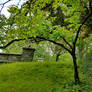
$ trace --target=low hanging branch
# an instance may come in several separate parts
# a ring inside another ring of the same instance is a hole
[[[31,39],[35,40],[36,39],[40,39],[42,41],[48,41],[53,43],[62,47],[67,51],[70,53],[72,52],[67,48],[64,46],[64,44],[59,43],[55,41],[49,39],[45,39],[47,38],[37,36],[36,38],[32,37],[28,37],[27,39]],[[7,44],[4,46],[0,46],[0,49],[4,49],[13,43],[18,41],[25,40],[27,40],[25,38],[23,39],[15,39],[11,41]]]
[[[65,45],[52,40],[41,37],[43,39],[53,43],[62,47],[67,51],[70,53],[71,53],[71,50],[70,50],[64,46]]]

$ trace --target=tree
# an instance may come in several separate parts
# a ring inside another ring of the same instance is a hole
[[[60,46],[66,50],[68,52],[69,52],[72,57],[74,66],[74,73],[75,83],[77,84],[80,82],[78,72],[77,62],[76,53],[76,44],[78,40],[81,29],[88,20],[92,15],[92,4],[91,0],[71,0],[71,2],[68,0],[59,0],[61,1],[55,0],[45,0],[47,1],[41,0],[29,0],[20,8],[22,9],[18,9],[18,7],[14,6],[10,8],[9,13],[10,11],[11,15],[9,19],[7,19],[7,24],[8,22],[6,29],[2,29],[8,34],[7,32],[9,32],[10,36],[12,33],[11,41],[7,44],[5,46],[1,46],[0,48],[5,48],[14,42],[17,41],[29,39],[32,39],[32,41],[48,41]],[[58,42],[61,38],[63,41],[63,43]],[[86,12],[87,11],[89,12],[83,16],[81,15]],[[61,15],[63,16],[60,16]]]

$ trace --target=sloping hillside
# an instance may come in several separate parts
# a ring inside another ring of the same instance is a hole
[[[8,64],[4,64],[0,66],[0,92],[80,92],[76,90],[76,87],[72,87],[73,81],[74,81],[73,78],[73,68],[71,64],[69,62],[68,64],[62,63],[53,63],[45,62],[47,63],[39,62],[41,63],[33,62],[35,63],[28,62],[25,62],[21,63],[16,63]]]

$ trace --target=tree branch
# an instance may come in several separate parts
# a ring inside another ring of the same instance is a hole
[[[79,11],[73,11],[73,12],[70,16],[66,16],[64,17],[69,18],[73,16],[74,16],[75,12],[76,13],[82,12],[78,10]]]
[[[86,22],[92,15],[92,1],[90,0],[89,1],[89,7],[91,12],[89,14],[84,20],[80,26],[79,26],[75,39],[73,43],[75,49],[75,47],[76,43],[78,39],[80,31],[82,27]]]
[[[67,41],[63,36],[63,40],[72,50],[72,47],[70,43],[68,42]]]
[[[51,42],[64,48],[64,49],[70,53],[72,52],[69,50],[69,49],[64,46],[65,45],[52,40],[44,38],[45,37],[35,37],[38,38]]]
[[[90,0],[89,1],[89,7],[91,11],[92,14],[92,1]]]
[[[5,4],[11,1],[12,0],[9,0],[5,2],[0,4],[1,5],[2,5],[0,12],[0,15],[3,9]]]
[[[10,1],[12,0],[9,0],[5,2],[0,4],[0,5],[4,5]]]
[[[36,38],[32,37],[28,37],[28,39],[33,39],[33,40],[37,39],[41,39],[41,41],[48,41],[53,43],[62,47],[67,51],[70,53],[71,53],[71,50],[70,50],[64,46],[64,44],[59,43],[49,39],[42,37],[37,36]],[[4,49],[13,43],[18,41],[25,40],[27,40],[25,38],[23,39],[16,39],[12,40],[7,44],[4,46],[0,46],[0,49]]]
[[[82,27],[86,22],[92,15],[92,11],[84,20],[80,26],[79,27],[77,31],[77,33],[75,39],[73,43],[75,49],[75,47],[76,43],[78,39],[80,31]]]

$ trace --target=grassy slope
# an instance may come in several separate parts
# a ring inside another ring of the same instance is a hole
[[[0,68],[0,92],[79,92],[76,90],[76,86],[74,89],[71,85],[73,81],[73,68],[71,64],[69,62],[68,64],[62,63],[51,63],[45,62],[47,63],[41,63],[43,62],[37,63],[38,62],[33,63],[27,62],[28,63],[22,62],[24,63],[16,63],[1,65]],[[82,91],[85,92],[87,91]]]

